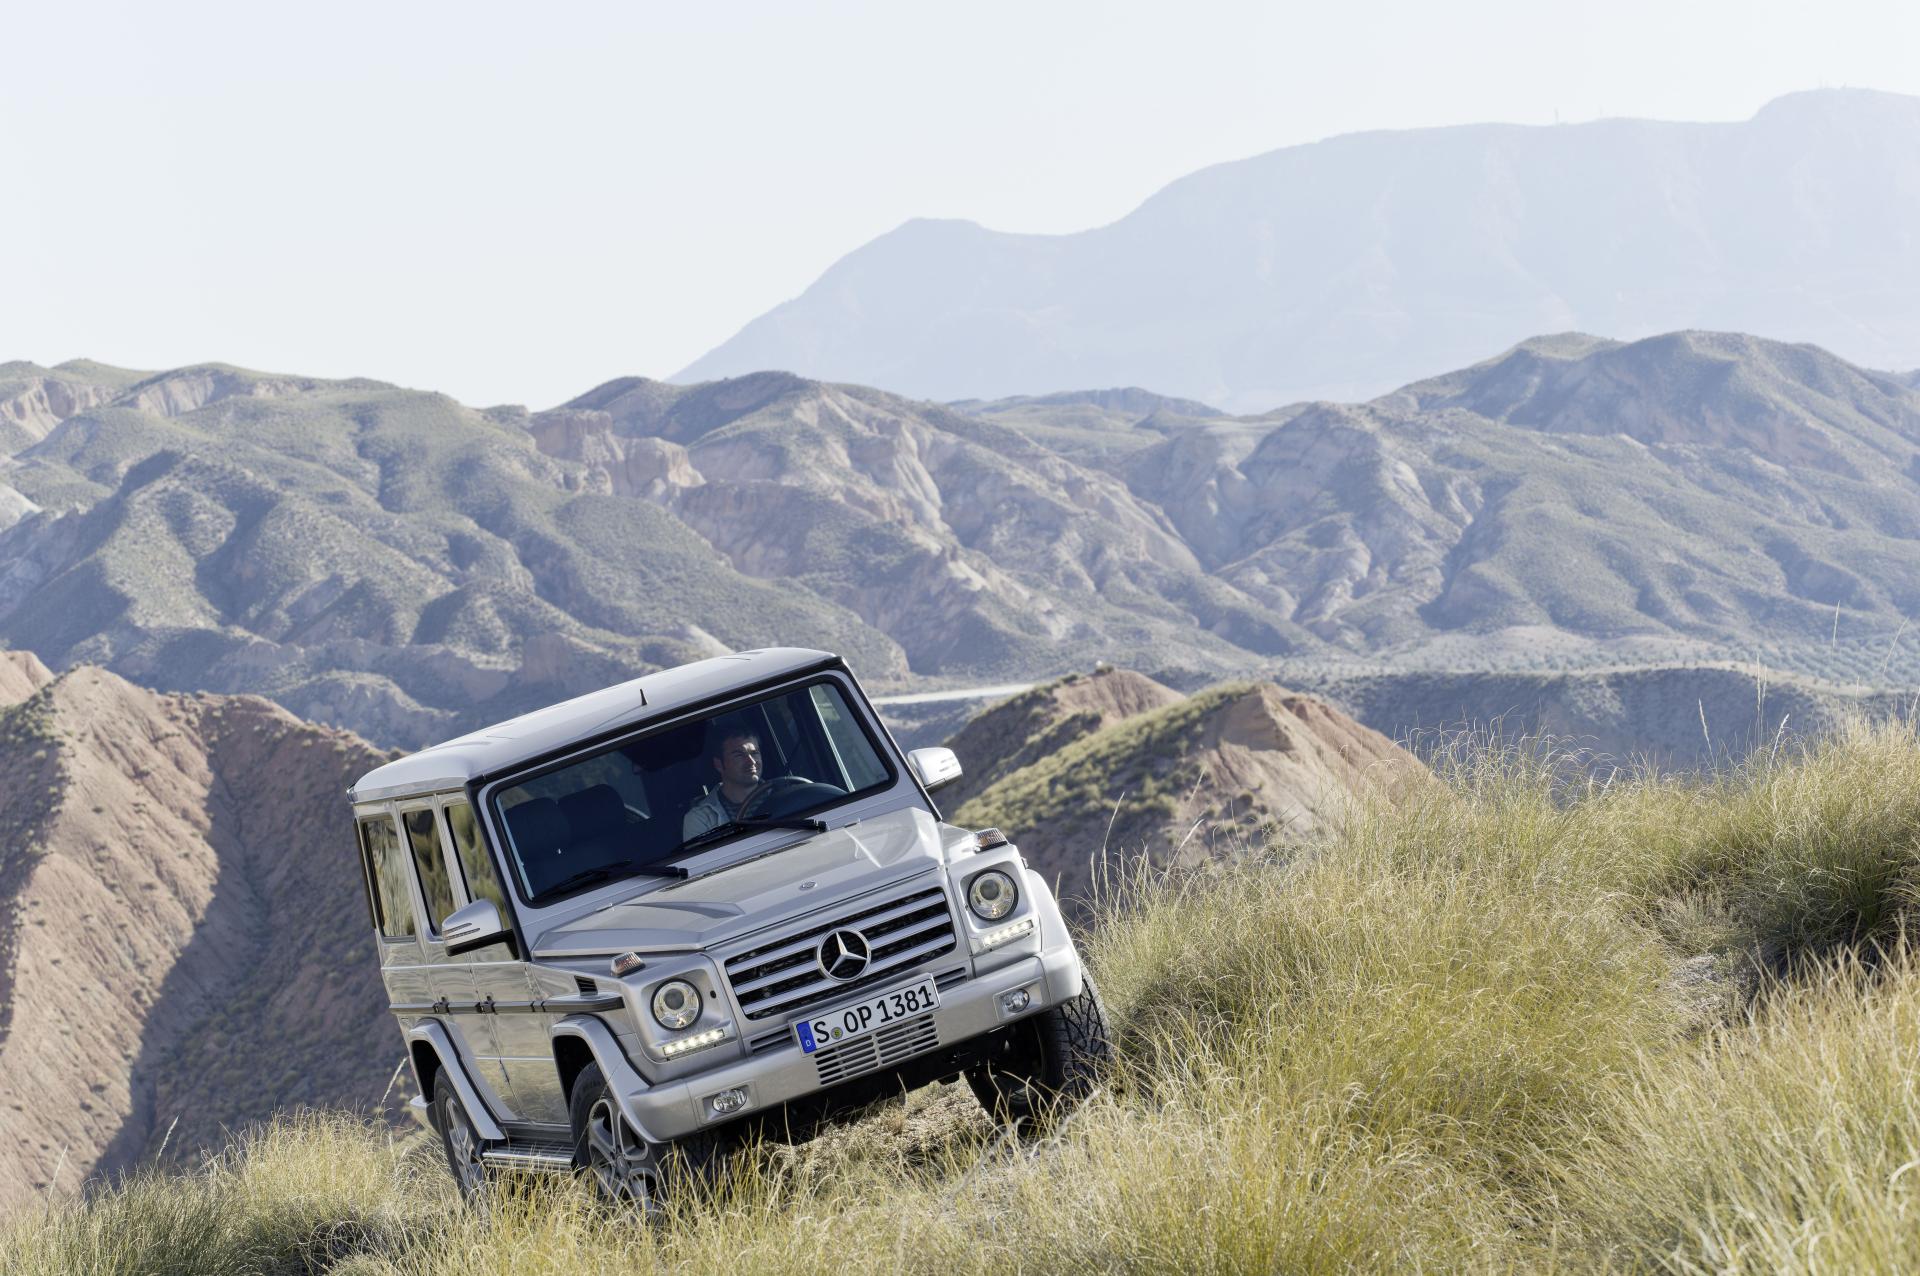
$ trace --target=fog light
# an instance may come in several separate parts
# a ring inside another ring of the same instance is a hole
[[[745,1087],[736,1087],[721,1092],[710,1097],[707,1102],[710,1110],[715,1116],[726,1116],[744,1109],[749,1104],[749,1096]]]
[[[1022,1013],[1030,1006],[1032,999],[1029,989],[1021,988],[1002,994],[1000,1002],[1003,1013],[1011,1015]]]
[[[691,1036],[668,1042],[661,1047],[662,1053],[668,1059],[680,1057],[690,1053],[714,1046],[726,1039],[727,1030],[723,1028],[715,1028]]]
[[[975,941],[975,951],[984,952],[1012,941],[1033,931],[1035,924],[1034,916],[1026,916],[1010,924],[982,934]]]

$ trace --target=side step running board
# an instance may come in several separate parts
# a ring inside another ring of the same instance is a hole
[[[557,1143],[505,1143],[491,1145],[482,1149],[480,1154],[482,1162],[489,1167],[511,1170],[556,1173],[569,1171],[573,1168],[572,1145]]]

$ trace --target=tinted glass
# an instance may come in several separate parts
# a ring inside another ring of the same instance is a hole
[[[369,880],[372,884],[376,926],[382,935],[391,938],[409,938],[416,933],[407,878],[406,862],[390,818],[380,817],[359,822],[361,842]]]
[[[406,812],[403,819],[412,856],[419,873],[423,896],[429,913],[427,920],[429,933],[437,934],[441,924],[455,909],[447,861],[434,814],[430,808]]]
[[[687,840],[718,829],[714,842],[751,831],[733,821],[815,815],[893,782],[892,768],[838,685],[824,680],[658,731],[504,787],[493,798],[507,841],[508,861],[529,901],[538,902],[633,874],[637,868],[676,859]]]
[[[455,803],[445,808],[448,825],[463,872],[470,900],[491,900],[500,911],[504,921],[508,916],[508,907],[504,892],[482,841],[477,819],[471,806],[465,803]]]

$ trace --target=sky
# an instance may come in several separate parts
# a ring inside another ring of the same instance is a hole
[[[50,364],[78,357],[152,370],[208,361],[321,376],[369,376],[485,404],[554,405],[618,375],[668,376],[810,282],[840,257],[913,216],[966,218],[1006,232],[1064,233],[1114,221],[1171,180],[1207,165],[1352,131],[1495,121],[1548,125],[1610,116],[1738,121],[1783,92],[1844,85],[1920,94],[1920,7],[1909,3],[1542,2],[1016,3],[439,4],[101,4],[0,0],[0,163],[0,357]]]

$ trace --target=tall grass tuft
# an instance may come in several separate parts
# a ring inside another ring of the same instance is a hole
[[[308,1113],[284,1117],[265,1127],[249,1131],[191,1171],[168,1174],[150,1168],[76,1201],[54,1201],[14,1219],[0,1237],[0,1272],[28,1274],[81,1272],[133,1276],[224,1276],[229,1273],[301,1273],[326,1269],[347,1254],[400,1253],[444,1223],[450,1203],[440,1189],[441,1167],[420,1155],[404,1156],[380,1133],[353,1116]]]
[[[1835,958],[1812,982],[1766,1000],[1753,1018],[1718,1030],[1704,1048],[1660,1059],[1609,1086],[1599,1113],[1605,1136],[1564,1165],[1562,1190],[1572,1233],[1584,1236],[1591,1267],[1688,1272],[1911,1272],[1920,1253],[1920,971],[1903,955],[1871,980],[1854,957]]]

